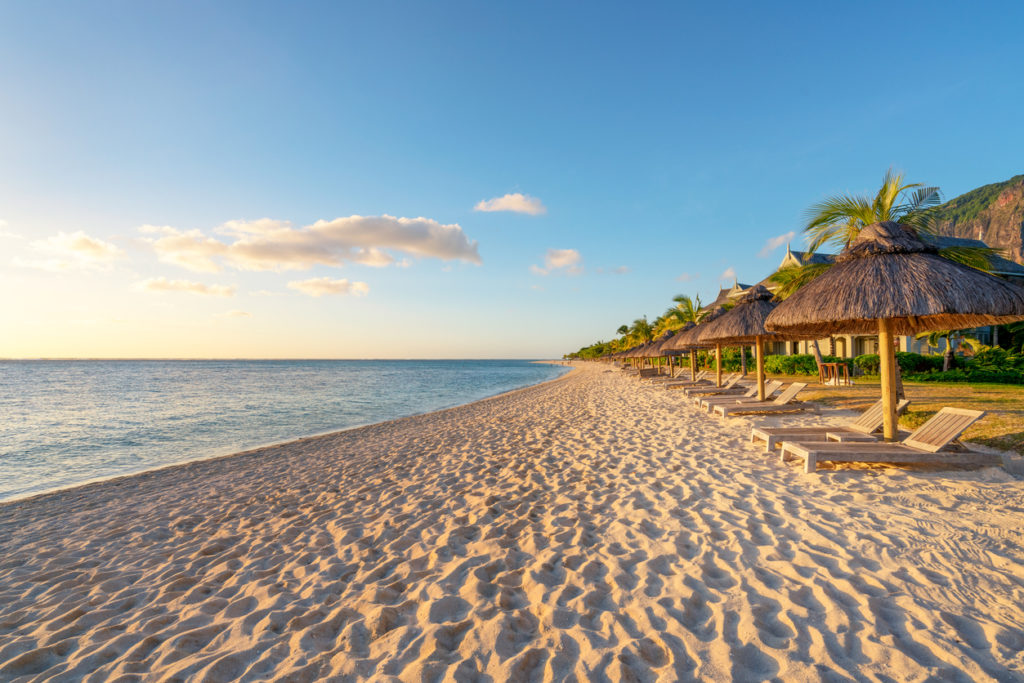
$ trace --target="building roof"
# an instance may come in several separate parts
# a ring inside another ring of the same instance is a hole
[[[933,243],[941,249],[961,247],[974,248],[989,248],[988,244],[981,240],[975,239],[944,236],[931,236],[926,239]],[[1017,277],[1024,277],[1024,266],[999,255],[992,255],[989,259],[993,274]]]
[[[833,263],[837,255],[817,252],[793,251],[787,243],[787,252],[778,268],[782,268],[791,265],[799,265],[820,264]]]
[[[739,296],[752,286],[748,284],[738,283],[738,281],[734,281],[734,285],[729,288],[722,288],[714,300],[700,309],[704,311],[713,309],[730,302]]]

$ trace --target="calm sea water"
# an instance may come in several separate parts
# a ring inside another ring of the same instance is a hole
[[[568,368],[525,361],[1,361],[0,366],[0,501],[96,479],[146,470],[170,464],[227,454],[261,445],[392,419],[457,405],[557,377]]]

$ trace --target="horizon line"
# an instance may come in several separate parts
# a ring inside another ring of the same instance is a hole
[[[450,357],[446,358],[432,357],[365,357],[361,358],[309,357],[0,357],[0,362],[23,361],[195,361],[199,360],[208,361],[411,361],[434,360],[442,361],[447,360],[564,360],[563,358],[495,357]]]

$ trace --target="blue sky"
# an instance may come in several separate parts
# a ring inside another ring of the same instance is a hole
[[[805,207],[832,192],[873,192],[890,165],[906,171],[909,180],[939,185],[947,197],[1023,172],[1022,3],[863,3],[835,6],[812,3],[625,4],[621,3],[227,3],[46,2],[0,4],[0,273],[1,356],[314,357],[551,357],[612,336],[620,324],[662,312],[677,292],[713,297],[729,268],[745,282],[760,280],[778,264],[785,246],[759,257],[767,240],[799,230]],[[482,201],[522,194],[544,213],[474,210]]]

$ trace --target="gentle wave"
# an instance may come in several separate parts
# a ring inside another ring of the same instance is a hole
[[[177,463],[229,454],[263,445],[403,417],[462,404],[557,377],[568,368],[525,361],[8,361],[0,362],[0,501]]]

